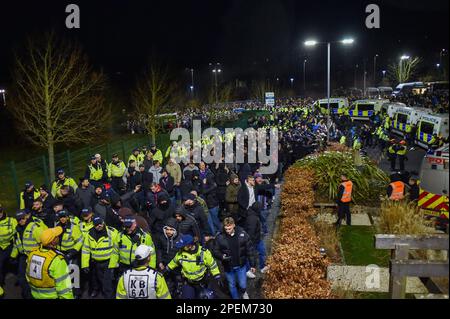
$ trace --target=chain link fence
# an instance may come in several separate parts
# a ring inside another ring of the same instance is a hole
[[[20,193],[23,189],[26,181],[32,181],[37,189],[42,183],[51,188],[50,175],[48,165],[48,156],[44,156],[36,157],[26,161],[18,163],[12,161],[8,163],[0,164],[0,204],[10,212],[14,211],[18,207]],[[134,148],[151,144],[151,138],[146,135],[140,135],[127,140],[122,140],[100,145],[89,146],[75,150],[69,150],[55,155],[55,169],[61,168],[64,169],[67,175],[73,178],[78,182],[78,179],[83,176],[91,156],[98,153],[109,163],[111,159],[112,154],[117,153],[122,160],[127,163],[128,158]],[[170,144],[170,136],[167,132],[166,134],[159,134],[156,139],[156,146],[164,152]]]

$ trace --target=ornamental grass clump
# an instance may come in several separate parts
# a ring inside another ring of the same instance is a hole
[[[336,199],[338,188],[341,182],[340,176],[344,174],[354,183],[353,195],[353,199],[356,204],[363,203],[372,203],[379,200],[380,195],[384,194],[386,186],[389,182],[389,177],[371,161],[366,157],[362,157],[362,165],[358,166],[355,165],[351,152],[331,152],[327,151],[322,153],[312,155],[298,161],[294,166],[306,168],[313,170],[316,178],[317,195],[320,197],[325,197],[332,201]]]

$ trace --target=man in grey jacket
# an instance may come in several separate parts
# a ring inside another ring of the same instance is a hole
[[[88,178],[82,178],[79,180],[81,181],[79,186],[76,191],[75,195],[77,203],[83,207],[80,208],[87,208],[91,206],[92,200],[95,193],[95,189],[93,185],[91,185]]]

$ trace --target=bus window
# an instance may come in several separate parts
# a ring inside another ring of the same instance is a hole
[[[408,116],[404,114],[397,114],[397,121],[401,123],[407,123]]]
[[[421,124],[421,128],[420,131],[426,134],[433,134],[434,126],[433,124],[428,122],[423,122],[422,120]]]
[[[374,105],[372,104],[358,104],[358,111],[373,111],[374,109]]]

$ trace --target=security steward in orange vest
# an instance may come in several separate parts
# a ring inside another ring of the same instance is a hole
[[[390,200],[398,201],[404,199],[406,189],[405,184],[401,179],[401,178],[399,174],[395,174],[391,175],[391,182],[388,187],[387,190],[387,194]]]
[[[346,223],[349,227],[351,224],[351,219],[350,204],[352,200],[352,194],[353,184],[345,175],[341,175],[341,179],[342,183],[339,185],[337,199],[336,201],[338,206],[338,219],[335,224],[338,228],[341,224],[341,222],[344,217],[346,218]]]

